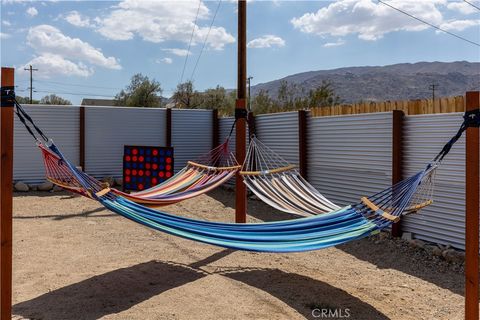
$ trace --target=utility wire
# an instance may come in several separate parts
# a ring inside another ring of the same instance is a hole
[[[212,28],[216,17],[220,7],[222,0],[219,0],[217,5],[216,10],[212,19],[208,32],[206,36],[201,50],[197,59],[193,70],[190,78],[193,83],[193,78],[200,59],[205,48],[206,44],[207,41]]]
[[[446,33],[457,38],[467,42],[469,43],[480,47],[480,43],[475,42],[467,39],[463,37],[448,31],[430,23],[426,21],[412,15],[400,9],[393,6],[392,5],[381,0],[378,0],[378,2],[383,4],[391,8],[408,16],[414,19],[430,26],[438,30]]]
[[[34,90],[34,92],[44,93],[55,94],[65,94],[69,95],[86,96],[94,96],[99,97],[112,98],[112,96],[95,94],[85,93],[81,93],[65,92],[61,92],[59,91],[55,92],[47,90]]]
[[[120,88],[108,87],[99,86],[91,85],[77,84],[60,82],[43,80],[36,80],[36,82],[45,83],[49,83],[56,84],[64,86],[82,87],[91,88],[108,89],[115,90],[121,90]]]
[[[186,67],[189,55],[190,55],[190,51],[194,33],[196,28],[196,25],[200,8],[202,2],[199,0],[199,2],[196,14],[190,39],[188,47],[187,54],[185,57],[185,59],[184,64],[179,83],[180,84],[182,83]]]
[[[469,1],[465,0],[463,0],[464,2],[475,8],[480,11],[480,7],[476,5]]]

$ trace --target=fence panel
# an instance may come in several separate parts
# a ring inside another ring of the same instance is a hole
[[[174,147],[175,163],[175,171],[177,171],[184,167],[188,161],[197,159],[199,156],[208,152],[212,149],[212,139],[213,117],[211,110],[198,110],[176,109],[172,111],[172,146]]]
[[[298,165],[299,161],[299,131],[298,112],[287,112],[285,113],[277,113],[260,115],[256,117],[256,129],[258,138],[275,152],[288,161],[289,163]]]
[[[308,118],[308,174],[310,182],[322,193],[328,198],[339,205],[344,205],[358,202],[361,196],[371,195],[391,185],[392,151],[392,112],[355,115]]]
[[[112,176],[117,177],[122,176],[122,169],[123,145],[143,145],[164,146],[166,143],[166,113],[165,109],[155,108],[135,108],[113,107],[85,107],[85,162],[86,172],[96,177]]]
[[[422,210],[417,214],[408,216],[403,219],[403,231],[412,232],[416,238],[443,244],[449,244],[458,248],[464,248],[465,218],[465,140],[463,136],[454,146],[437,170],[434,192],[434,200],[433,204]],[[462,113],[452,113],[448,114],[424,115],[414,115],[405,117],[404,138],[404,176],[412,175],[420,170],[440,151],[443,146],[457,131],[463,120]]]
[[[79,165],[79,125],[80,113],[78,107],[70,106],[28,105],[23,105],[26,112],[29,113],[36,123],[44,132],[49,137],[53,139],[63,152],[66,157],[76,165]],[[41,154],[34,141],[21,122],[15,115],[14,124],[14,180],[30,183],[38,183],[45,181],[45,171]]]

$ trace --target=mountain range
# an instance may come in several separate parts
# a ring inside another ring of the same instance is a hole
[[[310,71],[287,76],[281,79],[255,85],[251,87],[252,96],[265,89],[272,98],[276,98],[278,90],[282,81],[295,84],[305,89],[306,92],[321,85],[324,80],[331,83],[334,90],[344,103],[351,103],[363,101],[404,100],[427,98],[432,98],[431,85],[436,84],[435,93],[436,97],[447,96],[464,95],[465,91],[474,90],[480,90],[480,62],[455,61],[457,62],[429,62],[405,63],[383,66],[372,66],[350,67],[328,70]]]

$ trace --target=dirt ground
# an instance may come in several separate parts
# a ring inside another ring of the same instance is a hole
[[[150,230],[103,209],[96,202],[61,192],[16,194],[14,200],[14,272],[13,311],[16,319],[285,319],[463,319],[463,267],[427,257],[399,240],[365,239],[337,247],[313,252],[289,254],[268,254],[234,251],[182,239]],[[166,211],[202,219],[225,221],[233,221],[233,193],[220,188],[208,195],[165,208]],[[276,212],[258,201],[251,201],[249,221],[286,219],[293,216]]]

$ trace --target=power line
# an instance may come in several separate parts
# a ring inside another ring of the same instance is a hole
[[[391,8],[408,16],[414,19],[430,26],[438,30],[446,33],[457,38],[472,44],[480,47],[480,44],[476,42],[467,39],[463,37],[448,31],[428,22],[412,15],[400,9],[393,6],[392,5],[381,0],[378,0],[378,2],[383,4]]]
[[[187,54],[185,58],[184,64],[181,76],[179,83],[181,84],[183,80],[184,75],[188,59],[190,53],[191,45],[193,39],[194,31],[195,33],[196,23],[197,21],[200,8],[202,2],[199,0],[199,2],[196,14],[190,39],[188,47]]]
[[[469,1],[465,0],[463,0],[464,2],[475,8],[480,11],[480,7],[476,5]]]
[[[216,10],[212,19],[208,32],[206,36],[201,50],[197,59],[193,70],[190,78],[191,80],[192,82],[193,80],[194,74],[198,65],[200,59],[204,50],[205,46],[214,23],[216,17],[220,7],[222,0],[219,0],[217,5]]]
[[[80,87],[93,88],[106,89],[117,90],[121,90],[120,88],[108,87],[99,86],[93,85],[88,85],[80,84],[68,83],[52,81],[42,80],[37,80],[37,82],[46,83],[59,84],[57,85],[68,86]]]
[[[25,71],[29,71],[30,73],[30,104],[34,103],[33,102],[32,94],[33,90],[33,71],[38,71],[38,69],[32,67],[32,65],[29,65],[29,68],[24,68]]]
[[[65,94],[69,95],[86,96],[94,96],[99,97],[112,98],[112,96],[110,95],[103,95],[87,93],[78,93],[68,92],[58,91],[54,92],[49,90],[34,90],[34,92],[46,93],[53,94]]]

